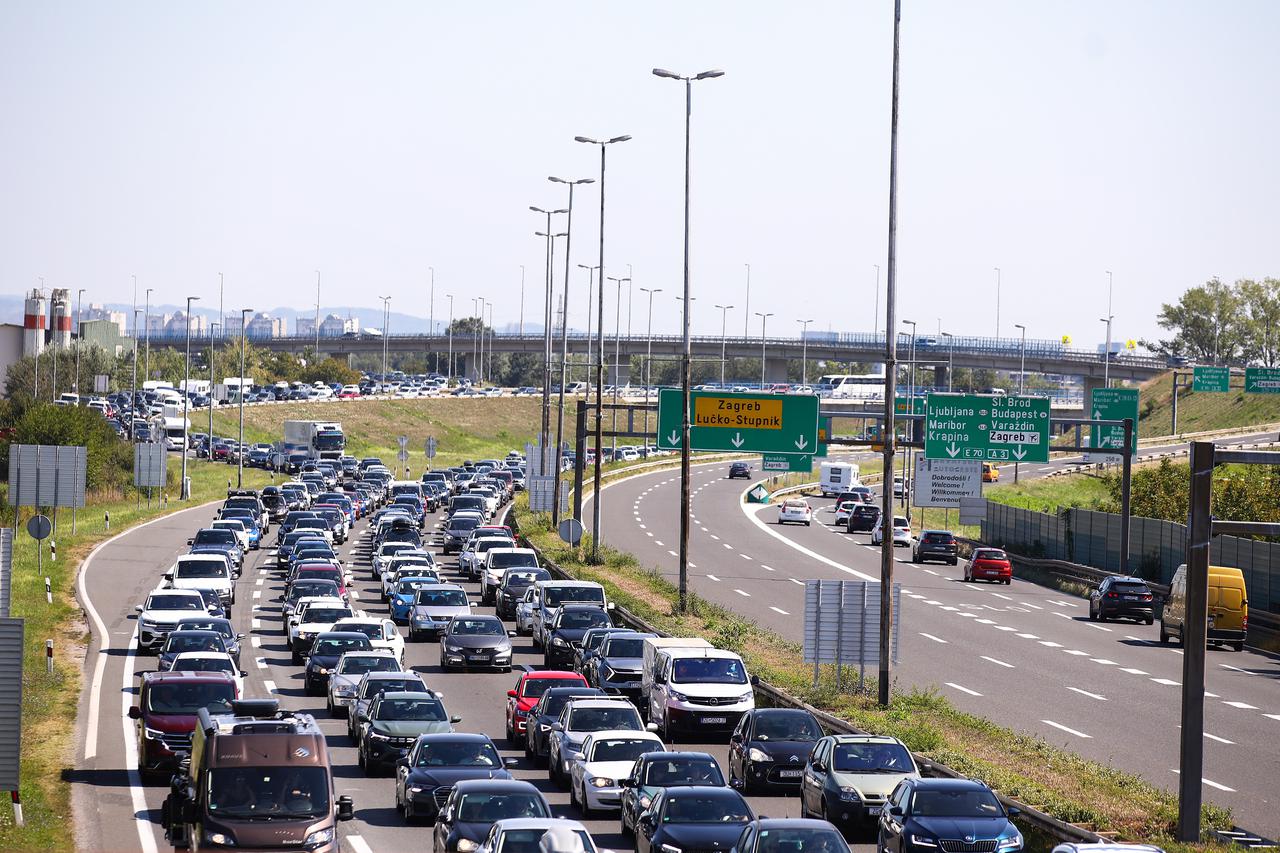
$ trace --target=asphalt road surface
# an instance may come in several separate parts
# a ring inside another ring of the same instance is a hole
[[[962,566],[911,564],[909,549],[900,548],[894,577],[902,586],[900,662],[893,672],[897,688],[936,688],[958,707],[1172,789],[1177,780],[1181,650],[1159,644],[1158,627],[1132,622],[1090,623],[1087,602],[1015,578],[1011,586],[962,583]],[[880,580],[880,549],[869,546],[869,534],[848,534],[833,526],[833,500],[810,500],[815,510],[813,526],[777,525],[777,506],[745,505],[740,498],[751,483],[727,479],[727,462],[694,466],[689,585],[698,595],[730,608],[789,639],[802,640],[804,580],[812,579]],[[1212,646],[1207,654],[1204,787],[1206,799],[1232,808],[1238,824],[1273,837],[1280,831],[1280,657],[1251,650],[1239,653]],[[679,542],[679,470],[665,470],[613,482],[603,491],[602,537],[673,580],[677,577]],[[1022,465],[1022,477],[1040,477],[1072,463],[1070,457],[1042,465]],[[1223,445],[1275,440],[1272,432],[1220,440]],[[1172,447],[1144,448],[1142,456],[1168,452]]]
[[[101,546],[84,568],[80,590],[94,632],[87,662],[88,684],[81,701],[75,769],[70,772],[79,849],[102,851],[167,851],[157,818],[168,785],[153,781],[142,782],[135,771],[134,723],[124,715],[136,699],[138,672],[154,669],[156,658],[134,655],[135,605],[141,603],[176,557],[187,551],[186,539],[214,515],[214,505],[183,511],[127,532]],[[314,713],[327,735],[339,793],[351,795],[355,802],[355,820],[338,825],[344,850],[357,853],[429,850],[432,828],[421,823],[406,828],[394,808],[393,779],[390,774],[368,779],[357,767],[355,750],[346,733],[344,720],[327,717],[324,698],[304,696],[301,667],[293,666],[281,632],[278,601],[283,585],[268,547],[251,552],[238,586],[232,621],[247,635],[242,656],[247,696],[276,695],[282,707]],[[485,732],[495,740],[504,756],[519,759],[513,775],[533,782],[546,793],[556,815],[581,819],[565,792],[551,785],[544,770],[527,767],[521,750],[504,741],[504,696],[519,674],[441,673],[438,664],[438,645],[433,641],[408,643],[405,660],[434,689],[442,691],[449,711],[464,717],[457,730]],[[356,605],[371,613],[386,614],[369,571],[364,537],[365,523],[360,521],[352,538],[340,549],[355,573]],[[602,848],[633,850],[631,840],[621,835],[616,817],[584,821]],[[798,816],[797,797],[749,797],[755,812],[773,817]],[[516,668],[539,668],[542,655],[533,653],[528,637],[516,639]],[[727,770],[726,744],[682,744],[677,748],[712,752]],[[455,558],[437,557],[449,577],[456,566]],[[435,541],[433,517],[428,542]],[[475,585],[465,584],[478,601]],[[266,541],[275,542],[274,527]],[[870,844],[855,849],[870,851]]]

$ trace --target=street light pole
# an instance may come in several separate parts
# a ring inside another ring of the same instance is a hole
[[[954,334],[942,331],[941,335],[947,338],[949,343],[948,360],[948,383],[947,387],[948,393],[952,392],[953,385],[954,359]]]
[[[813,318],[795,321],[802,325],[802,385],[807,385],[807,326],[813,322]]]
[[[687,612],[687,584],[691,506],[690,407],[691,382],[690,291],[689,235],[690,231],[690,166],[692,81],[721,77],[724,72],[716,69],[707,70],[691,77],[685,77],[664,69],[655,68],[652,73],[656,76],[684,81],[686,90],[684,218],[683,263],[683,287],[684,309],[682,323],[682,353],[681,357],[682,391],[681,397],[682,421],[680,446],[681,452],[680,548],[679,553],[679,590],[678,609],[681,614]]]
[[[909,394],[906,415],[914,414],[916,334],[917,322],[904,319],[901,323],[912,326],[911,341],[909,355]],[[911,468],[913,453],[909,448],[904,465],[902,505],[906,508],[908,521],[910,517],[909,495],[911,480]],[[908,439],[914,439],[916,421],[910,420],[908,428]]]
[[[530,211],[546,215],[547,219],[546,230],[534,234],[544,237],[546,242],[544,288],[544,328],[542,400],[542,419],[540,437],[540,446],[543,457],[540,463],[544,460],[550,436],[550,390],[553,336],[552,329],[554,234],[551,227],[551,216],[556,213],[568,211],[547,210],[534,206],[529,206]],[[540,464],[539,469],[543,476],[547,473]]]
[[[454,294],[447,294],[449,305],[449,324],[447,329],[448,345],[448,356],[447,365],[449,378],[453,378],[454,372],[453,345],[453,306]]]
[[[78,397],[80,393],[80,357],[83,340],[83,334],[81,326],[81,315],[82,299],[85,289],[81,288],[78,292],[76,315],[76,347],[75,370],[75,391]]]
[[[180,499],[187,500],[190,496],[190,491],[187,474],[189,443],[188,433],[190,424],[188,419],[190,382],[190,325],[191,303],[200,297],[187,296],[186,323],[186,343],[185,376],[183,395],[183,416],[184,428],[182,446],[182,466],[180,490]]]
[[[245,454],[244,445],[244,414],[246,359],[247,317],[254,309],[244,307],[241,311],[241,347],[240,372],[238,388],[239,394],[239,431],[237,461],[237,488],[243,488],[243,463]]]
[[[149,305],[150,295],[153,291],[153,288],[147,288],[145,293],[144,326],[145,345],[144,350],[144,382],[150,378],[149,366],[150,315],[149,312]]]
[[[210,324],[209,347],[210,386],[208,397],[209,402],[208,406],[209,428],[206,445],[208,462],[212,462],[213,416],[214,399],[215,359],[214,329],[222,327],[223,323],[215,322]]]
[[[662,292],[663,288],[649,288],[641,287],[641,291],[648,294],[648,310],[647,343],[644,374],[645,397],[647,402],[651,392],[652,333],[652,311],[654,294]],[[649,410],[646,406],[645,413],[645,432],[649,431]]]
[[[1114,317],[1111,315],[1105,318],[1100,318],[1100,322],[1106,323],[1106,341],[1104,353],[1104,387],[1109,388],[1109,366],[1111,358],[1112,324]]]
[[[766,377],[766,322],[768,317],[773,316],[772,312],[768,313],[754,312],[755,316],[760,317],[762,322],[761,343],[762,346],[761,381],[760,387],[763,392],[765,387]]]
[[[556,443],[554,454],[555,479],[553,490],[553,504],[552,513],[553,525],[558,525],[560,517],[561,468],[564,420],[564,398],[567,379],[567,309],[569,302],[571,259],[571,242],[572,214],[574,187],[579,184],[593,182],[593,179],[558,179],[551,177],[552,182],[567,184],[568,190],[568,202],[565,209],[566,214],[564,284],[564,305],[561,336],[561,373],[558,400]]]
[[[383,382],[386,383],[388,370],[388,353],[387,344],[389,312],[389,301],[391,296],[377,296],[384,304],[384,312],[382,326],[382,333],[383,353],[382,364]],[[318,360],[318,343],[317,345],[317,362]]]
[[[721,366],[721,375],[720,384],[723,389],[726,381],[726,349],[727,337],[726,333],[727,323],[727,311],[735,307],[731,305],[721,305],[717,304],[715,307],[722,310],[722,343]]]

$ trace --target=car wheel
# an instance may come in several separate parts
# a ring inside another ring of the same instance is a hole
[[[1230,644],[1230,646],[1234,651],[1238,652],[1242,652],[1244,649],[1244,641],[1239,641]]]
[[[1088,615],[1088,619],[1090,622],[1094,622],[1098,621],[1098,617],[1095,611],[1093,604],[1091,603],[1089,607]]]
[[[300,665],[302,662],[302,658],[296,649],[291,650],[291,660],[293,665]]]
[[[588,820],[594,817],[596,810],[589,806],[584,790],[579,798],[579,805],[583,817]]]
[[[1145,624],[1150,625],[1152,625],[1154,621],[1154,617],[1147,617],[1145,620]]]
[[[509,742],[514,741],[514,733],[510,717],[508,716],[505,722],[505,736]]]

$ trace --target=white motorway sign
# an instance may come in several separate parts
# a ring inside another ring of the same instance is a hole
[[[927,459],[922,452],[917,452],[915,461],[914,504],[921,507],[959,508],[962,498],[972,498],[981,497],[981,461],[974,459]]]

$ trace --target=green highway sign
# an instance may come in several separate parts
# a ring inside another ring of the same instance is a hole
[[[818,441],[817,450],[815,456],[823,458],[827,457],[828,453],[828,443],[832,435],[832,419],[829,417],[821,417],[819,420],[818,433]]]
[[[701,391],[690,393],[690,449],[695,451],[811,455],[817,451],[819,397],[809,394],[798,395]],[[677,389],[660,389],[657,434],[658,448],[668,450],[680,449],[682,440],[681,390]]]
[[[807,473],[812,471],[813,465],[813,456],[794,454],[763,454],[761,468],[762,472],[781,473]]]
[[[1230,369],[1225,367],[1197,366],[1193,368],[1192,391],[1228,392],[1230,383]]]
[[[1256,367],[1246,367],[1245,372],[1245,393],[1271,394],[1280,393],[1280,368]]]
[[[921,415],[925,414],[925,399],[921,397],[907,398],[895,397],[895,414],[900,415]],[[909,401],[911,405],[909,410],[908,406]]]
[[[1049,449],[1050,400],[1046,397],[931,394],[927,397],[924,423],[925,459],[973,459],[987,461],[1048,462]]]
[[[1139,393],[1138,389],[1119,388],[1095,388],[1091,391],[1090,410],[1092,420],[1122,420],[1126,418],[1132,419],[1134,426],[1132,434],[1131,451],[1136,454],[1138,443],[1138,424]],[[1118,448],[1124,446],[1124,426],[1092,426],[1091,431],[1091,439],[1090,446],[1096,448]]]

